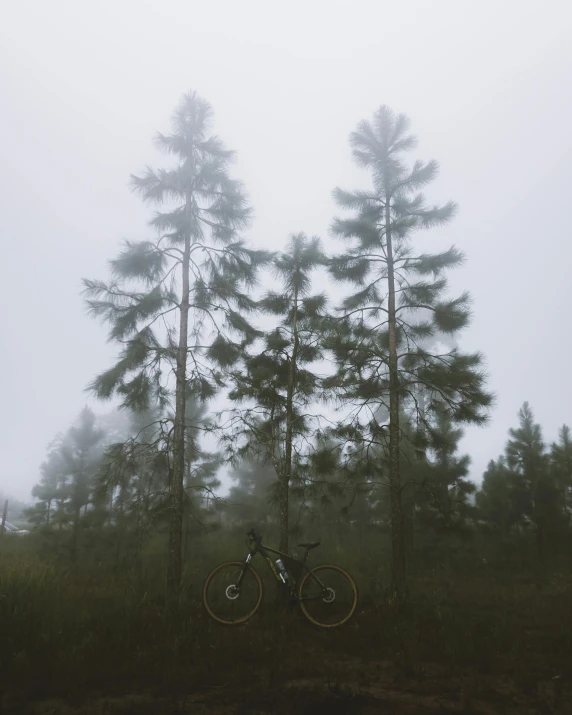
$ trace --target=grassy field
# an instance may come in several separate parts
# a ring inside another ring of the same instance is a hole
[[[0,553],[0,682],[3,713],[110,715],[133,713],[319,713],[422,713],[429,712],[502,713],[572,713],[572,575],[569,571],[534,573],[482,566],[473,572],[443,568],[419,570],[410,577],[411,599],[401,608],[384,597],[385,567],[338,562],[353,572],[360,590],[360,606],[354,618],[344,627],[331,631],[314,628],[297,609],[278,608],[269,588],[260,611],[248,624],[227,629],[210,621],[200,606],[200,588],[207,571],[230,554],[210,553],[188,564],[181,602],[174,608],[165,607],[162,568],[114,571],[87,561],[71,568],[39,558],[33,540],[4,539]]]

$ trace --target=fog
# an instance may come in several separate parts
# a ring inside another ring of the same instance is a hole
[[[471,477],[478,483],[488,460],[499,454],[522,402],[529,400],[550,441],[562,423],[572,421],[572,381],[567,370],[572,344],[569,326],[572,250],[566,213],[570,197],[572,11],[566,2],[331,2],[144,2],[21,2],[4,4],[0,35],[2,275],[0,490],[21,498],[28,498],[49,441],[67,427],[87,402],[99,413],[110,408],[90,400],[83,390],[94,375],[109,366],[116,348],[106,342],[106,329],[87,317],[80,293],[82,276],[104,278],[122,239],[145,239],[150,212],[128,188],[128,176],[157,161],[151,140],[156,131],[168,131],[170,115],[185,90],[195,89],[214,106],[216,131],[239,156],[233,173],[245,182],[256,216],[248,236],[253,245],[279,250],[293,230],[321,236],[329,252],[338,245],[327,234],[335,209],[330,192],[337,184],[351,189],[367,179],[352,163],[347,137],[361,119],[370,117],[381,103],[408,114],[420,143],[414,155],[440,161],[441,174],[428,193],[431,199],[458,201],[459,215],[449,226],[420,236],[430,250],[454,243],[468,255],[465,266],[451,273],[452,290],[467,289],[472,293],[474,318],[461,341],[462,349],[483,351],[497,401],[488,428],[468,428],[461,448],[472,456]]]

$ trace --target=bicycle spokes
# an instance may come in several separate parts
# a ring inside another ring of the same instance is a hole
[[[312,573],[307,574],[301,584],[300,591],[300,604],[305,615],[313,622],[318,625],[331,627],[342,624],[351,616],[356,606],[357,596],[355,585],[349,574],[338,567],[332,566],[324,566],[315,568]]]
[[[205,585],[204,594],[204,602],[211,616],[221,622],[231,624],[242,622],[251,616],[258,607],[261,597],[261,581],[251,567],[244,570],[244,564],[237,562],[223,564],[211,573]]]

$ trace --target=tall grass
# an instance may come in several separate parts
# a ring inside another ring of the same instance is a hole
[[[70,694],[93,689],[109,692],[145,688],[174,691],[246,681],[255,686],[266,686],[288,679],[304,677],[347,677],[347,662],[391,660],[403,674],[422,673],[427,664],[440,663],[455,672],[467,668],[483,674],[508,673],[524,688],[565,668],[572,650],[572,578],[569,571],[547,573],[499,571],[482,565],[460,569],[438,563],[410,574],[411,598],[404,607],[387,599],[388,564],[371,549],[357,553],[344,542],[317,551],[310,556],[313,563],[333,561],[351,570],[360,590],[360,605],[354,618],[344,628],[322,632],[306,622],[297,610],[280,609],[269,596],[252,621],[238,628],[224,628],[210,621],[201,607],[200,591],[206,573],[219,562],[244,556],[245,544],[233,534],[220,534],[215,539],[197,538],[186,565],[181,599],[175,608],[167,608],[164,598],[164,567],[151,548],[135,568],[85,559],[72,568],[68,563],[39,557],[36,539],[5,539],[0,545],[0,670],[4,690],[27,697]]]

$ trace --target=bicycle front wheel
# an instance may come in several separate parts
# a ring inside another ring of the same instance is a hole
[[[227,625],[237,625],[244,622],[254,615],[261,603],[263,591],[262,582],[258,574],[251,566],[241,562],[225,562],[212,571],[206,579],[203,591],[203,601],[208,614],[217,622]]]
[[[332,565],[321,565],[306,573],[300,585],[299,594],[300,606],[305,616],[315,625],[328,628],[340,626],[348,620],[354,612],[357,604],[357,589],[355,583],[350,575],[340,567]]]

